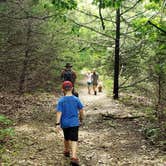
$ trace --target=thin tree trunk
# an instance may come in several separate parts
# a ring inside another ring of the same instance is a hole
[[[29,47],[29,43],[31,31],[31,24],[29,19],[28,22],[28,27],[26,37],[26,46],[24,59],[22,69],[20,76],[19,87],[19,93],[23,94],[22,93],[24,92],[26,75],[28,67],[29,55],[30,48]]]
[[[24,91],[24,87],[26,75],[28,63],[28,58],[29,60],[28,56],[29,54],[29,50],[26,50],[25,53],[25,58],[23,63],[23,67],[21,72],[19,84],[19,93],[23,93]]]
[[[156,112],[159,124],[161,127],[161,124],[163,116],[162,110],[163,112],[162,104],[164,103],[161,102],[162,94],[161,96],[162,92],[161,91],[162,87],[162,83],[161,85],[162,79],[162,75],[161,77],[162,73],[159,73],[158,78],[158,96],[157,107]]]
[[[118,99],[119,97],[119,59],[120,43],[120,9],[119,7],[116,11],[116,32],[115,47],[115,52],[114,67],[114,82],[113,97],[114,99]]]

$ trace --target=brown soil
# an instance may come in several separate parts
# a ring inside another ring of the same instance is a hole
[[[139,118],[133,119],[122,118],[116,119],[104,119],[102,115],[106,115],[110,114],[123,117],[124,116],[128,116],[133,114],[134,110],[130,109],[106,96],[104,92],[96,94],[98,96],[92,95],[94,94],[89,95],[85,87],[79,91],[81,101],[85,104],[85,114],[84,123],[80,130],[79,136],[80,138],[78,155],[80,159],[80,165],[83,166],[166,166],[166,158],[164,152],[161,152],[158,148],[151,145],[145,139],[141,133],[139,123]],[[12,148],[9,147],[2,157],[2,166],[9,166],[7,165],[16,166],[69,166],[69,158],[63,157],[63,139],[61,134],[57,134],[55,130],[55,116],[54,105],[56,104],[58,97],[53,97],[55,95],[45,94],[39,99],[38,103],[28,102],[29,97],[16,108],[9,116],[15,121],[15,133],[14,142]]]

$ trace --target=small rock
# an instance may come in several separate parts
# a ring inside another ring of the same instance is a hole
[[[101,160],[99,160],[98,162],[99,164],[103,164],[105,163]]]

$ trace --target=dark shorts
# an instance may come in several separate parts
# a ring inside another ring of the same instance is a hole
[[[71,141],[78,141],[78,133],[79,127],[77,126],[75,127],[63,128],[64,137],[66,141],[70,140]]]

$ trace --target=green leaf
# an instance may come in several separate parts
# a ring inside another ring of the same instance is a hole
[[[75,9],[77,5],[76,1],[74,0],[52,0],[52,4],[56,7],[54,8],[65,9],[69,9],[67,10]]]
[[[8,129],[4,129],[0,130],[0,140],[6,139],[4,138],[6,137],[12,137],[14,134],[14,129],[12,128],[6,128]]]
[[[12,124],[12,121],[5,117],[6,116],[0,115],[0,124],[3,124],[8,125]]]
[[[102,0],[101,8],[113,7],[118,8],[119,8],[122,2],[123,1],[125,0]],[[100,1],[101,0],[94,0],[93,3],[93,4],[97,5]]]
[[[145,8],[149,10],[159,10],[159,4],[154,3],[156,2],[152,2],[150,3],[145,5]]]
[[[77,34],[78,35],[79,34],[80,26],[78,25],[74,25],[76,24],[73,25],[71,30],[73,34]]]

